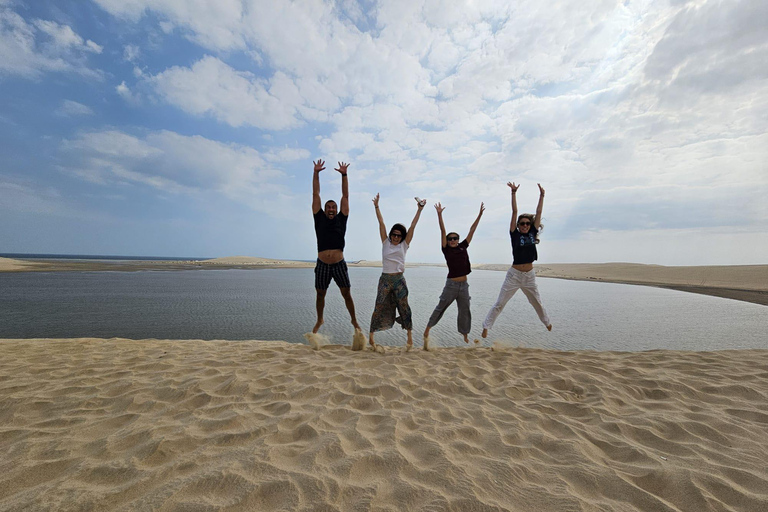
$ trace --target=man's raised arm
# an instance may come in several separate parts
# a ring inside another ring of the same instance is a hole
[[[350,164],[342,162],[338,162],[339,168],[334,169],[342,175],[342,196],[340,208],[340,212],[346,216],[348,216],[349,212],[349,199],[348,184],[347,171]]]
[[[317,213],[318,211],[322,209],[322,203],[320,195],[320,190],[319,173],[325,169],[324,162],[320,159],[316,162],[313,161],[314,166],[313,181],[313,195],[312,208],[313,214]]]

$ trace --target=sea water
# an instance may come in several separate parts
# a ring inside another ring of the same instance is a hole
[[[0,338],[74,337],[183,339],[278,340],[305,344],[303,334],[311,331],[316,319],[313,268],[303,269],[209,270],[114,272],[37,272],[0,274]],[[510,300],[483,344],[499,340],[511,345],[568,350],[584,349],[634,351],[654,349],[701,350],[767,348],[768,307],[734,300],[651,287],[538,278],[540,293],[555,328],[548,333],[521,291]],[[444,286],[446,269],[437,267],[406,268],[414,326],[414,342],[420,347],[424,328]],[[473,319],[470,339],[480,339],[484,317],[496,299],[506,272],[477,270],[468,275]],[[381,270],[377,268],[349,268],[358,323],[367,333]],[[348,311],[334,282],[326,295],[325,323],[319,332],[331,337],[334,343],[351,344],[352,332]],[[454,302],[431,333],[432,346],[464,346],[456,326],[457,308]],[[385,345],[405,345],[405,333],[397,324],[390,330],[376,334],[376,342]]]

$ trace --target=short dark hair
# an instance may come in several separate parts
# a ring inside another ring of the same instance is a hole
[[[327,206],[329,203],[338,204],[334,201],[336,200],[329,200],[325,202],[325,206]]]
[[[459,234],[455,232],[450,232],[446,235],[446,239],[452,235],[454,235],[458,238],[460,238]]]
[[[394,231],[399,231],[401,235],[401,240],[405,240],[407,236],[407,230],[404,225],[397,223],[395,224],[394,224],[390,230],[388,237],[392,237],[391,236]]]

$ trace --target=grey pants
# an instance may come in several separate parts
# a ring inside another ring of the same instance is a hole
[[[427,325],[430,329],[439,322],[446,310],[455,300],[458,307],[458,315],[457,322],[458,332],[462,334],[470,334],[471,326],[470,299],[468,281],[459,282],[447,279],[438,304],[431,315]]]

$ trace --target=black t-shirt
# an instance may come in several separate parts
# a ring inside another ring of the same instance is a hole
[[[527,235],[522,234],[517,228],[510,233],[513,255],[513,265],[531,263],[537,259],[536,238],[538,231],[532,224]]]
[[[318,252],[329,250],[338,249],[343,250],[345,246],[345,235],[348,217],[342,213],[337,213],[332,220],[326,216],[324,211],[321,209],[314,213],[314,222],[317,241]]]
[[[469,244],[466,239],[453,248],[446,244],[446,246],[441,248],[449,270],[447,278],[455,278],[465,276],[471,273],[471,267],[467,250]]]

